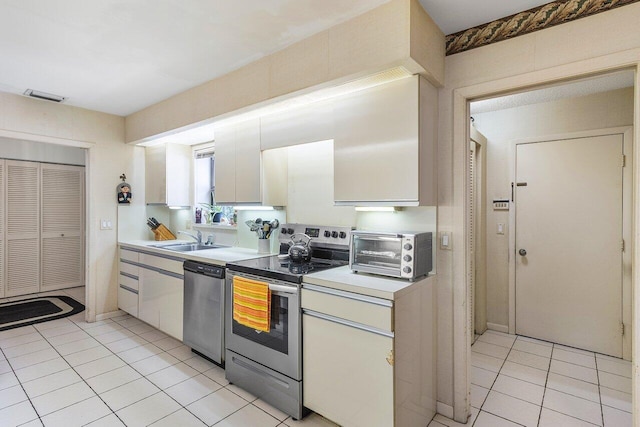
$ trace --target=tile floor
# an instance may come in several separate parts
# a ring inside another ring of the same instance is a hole
[[[299,422],[226,381],[223,369],[191,352],[188,347],[137,319],[127,315],[93,323],[85,323],[84,312],[71,317],[0,332],[0,426],[94,426],[166,426],[269,427],[282,426],[331,427],[335,425],[314,413]],[[63,292],[84,302],[84,287]]]
[[[457,426],[492,427],[525,426],[558,427],[589,426],[632,427],[631,364],[622,360],[564,346],[523,337],[487,331],[472,345],[471,362],[471,396],[472,416],[467,424],[459,424],[437,414],[428,427]]]

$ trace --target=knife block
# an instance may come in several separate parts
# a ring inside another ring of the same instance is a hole
[[[172,240],[176,240],[176,236],[165,226],[161,223],[157,228],[152,230],[155,236],[154,236],[156,241]]]

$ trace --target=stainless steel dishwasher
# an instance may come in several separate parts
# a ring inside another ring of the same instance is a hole
[[[224,299],[225,270],[223,267],[187,260],[184,263],[184,309],[183,342],[194,350],[221,365],[224,363]]]

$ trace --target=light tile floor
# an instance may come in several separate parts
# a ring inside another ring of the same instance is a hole
[[[273,427],[277,426],[334,427],[333,423],[313,413],[298,422],[259,399],[227,382],[222,368],[191,352],[187,346],[129,315],[91,323],[85,322],[83,312],[70,317],[0,332],[0,426],[90,426],[94,427],[137,426],[164,426]],[[52,292],[47,294],[66,294],[84,302],[84,287]]]
[[[472,347],[471,359],[471,417],[466,425],[457,423],[437,414],[428,427],[453,427],[462,426],[487,427],[530,426],[552,427],[591,426],[623,427],[632,426],[631,363],[619,359],[529,338],[487,331],[475,341]]]

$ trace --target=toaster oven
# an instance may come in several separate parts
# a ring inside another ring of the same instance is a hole
[[[353,230],[351,234],[349,267],[355,272],[363,272],[413,280],[426,275],[432,270],[432,232],[400,233],[376,232]]]

